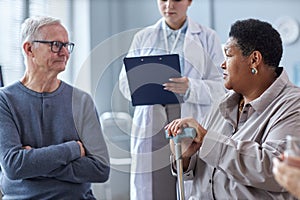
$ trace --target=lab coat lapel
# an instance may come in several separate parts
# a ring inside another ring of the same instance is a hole
[[[201,30],[197,25],[196,27],[195,23],[188,18],[188,27],[184,43],[184,54],[185,62],[189,63],[189,65],[196,66],[197,70],[198,70],[202,69],[198,66],[203,66],[205,62],[205,57],[204,50],[201,43],[199,38],[199,34],[201,34]],[[202,74],[201,71],[200,74]]]
[[[153,25],[148,28],[148,30],[149,34],[145,34],[148,38],[144,41],[146,41],[143,46],[143,50],[142,54],[145,55],[150,55],[153,53],[151,52],[156,52],[157,55],[157,49],[154,49],[153,46],[158,40],[162,40],[163,43],[163,38],[159,38],[159,33],[162,27],[162,23],[164,22],[164,19],[162,18],[158,21]]]

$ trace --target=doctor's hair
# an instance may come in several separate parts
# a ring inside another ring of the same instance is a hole
[[[283,49],[282,42],[280,35],[277,30],[274,29],[270,23],[261,21],[257,19],[248,19],[244,20],[239,20],[232,24],[229,34],[229,36],[236,40],[238,47],[241,49],[243,56],[248,56],[254,51],[258,51],[262,54],[263,60],[265,64],[274,67],[278,67],[283,53]]]
[[[46,25],[59,24],[61,24],[61,22],[59,19],[47,16],[32,16],[34,17],[27,18],[23,23],[21,27],[21,40],[22,44],[27,41],[32,41],[36,39],[40,39],[41,38],[36,38],[39,36],[40,32],[39,33],[40,28]]]

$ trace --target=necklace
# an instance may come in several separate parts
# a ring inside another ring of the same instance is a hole
[[[239,103],[239,112],[241,113],[243,109],[244,105],[244,98],[242,98]]]

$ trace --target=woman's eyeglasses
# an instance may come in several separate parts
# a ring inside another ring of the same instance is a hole
[[[53,53],[57,53],[61,51],[62,47],[66,47],[68,51],[69,54],[72,53],[73,49],[75,44],[73,43],[68,42],[64,43],[59,41],[51,41],[39,40],[35,40],[31,42],[36,42],[40,43],[49,44],[51,45],[51,50]]]

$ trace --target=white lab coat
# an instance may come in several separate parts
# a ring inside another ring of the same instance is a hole
[[[213,101],[223,96],[225,93],[220,65],[224,60],[220,41],[215,32],[209,28],[199,25],[188,18],[188,26],[185,37],[184,44],[184,68],[181,75],[189,78],[189,91],[184,97],[184,103],[181,104],[181,117],[192,116],[200,122],[209,110]],[[153,167],[158,168],[167,166],[170,162],[168,156],[153,166],[153,157],[160,157],[169,153],[169,146],[167,145],[162,149],[152,152],[152,145],[154,145],[151,137],[156,134],[168,123],[165,108],[161,105],[154,105],[152,106],[137,106],[134,112],[131,137],[131,153],[132,157],[131,178],[131,199],[143,200],[147,199],[152,200],[152,183],[151,174]],[[138,32],[134,37],[127,57],[163,54],[167,53],[159,49],[155,48],[155,44],[165,41],[161,35],[162,23],[164,23],[163,17],[157,23]],[[129,100],[131,100],[129,88],[124,65],[119,76],[119,88],[123,95]],[[167,138],[164,142],[168,143]]]

